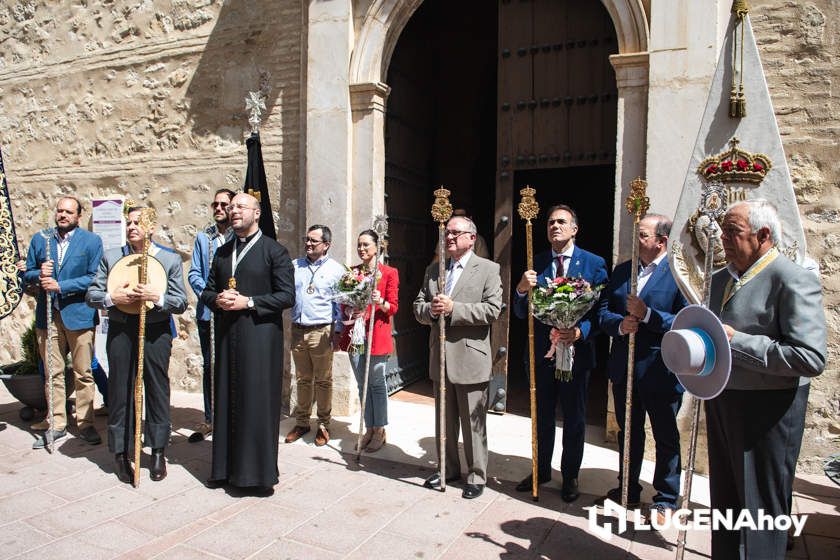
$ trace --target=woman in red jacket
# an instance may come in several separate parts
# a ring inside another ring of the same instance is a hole
[[[387,410],[388,394],[386,379],[386,372],[389,355],[393,352],[393,343],[391,317],[398,311],[398,296],[399,278],[397,269],[379,262],[378,266],[379,272],[379,280],[372,296],[373,307],[375,311],[372,335],[370,365],[364,421],[367,429],[361,444],[364,451],[371,452],[379,450],[386,441]],[[357,267],[369,272],[372,267],[378,250],[378,234],[371,230],[366,230],[360,233],[357,243],[357,251],[362,263]],[[348,354],[358,384],[360,399],[363,388],[365,364],[365,350],[360,351],[351,347]],[[343,329],[341,347],[346,350],[350,345],[352,322]],[[360,312],[342,305],[343,316],[354,320]],[[370,305],[364,312],[365,337],[367,337],[371,310]]]

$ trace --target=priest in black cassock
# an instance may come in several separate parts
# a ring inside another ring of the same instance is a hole
[[[251,489],[258,494],[269,493],[278,480],[277,461],[283,367],[283,338],[282,311],[294,305],[295,299],[293,269],[288,252],[282,245],[262,234],[259,228],[260,205],[256,198],[245,193],[234,196],[229,206],[231,227],[236,236],[218,249],[201,301],[215,312],[214,415],[212,470],[207,487],[227,485]]]

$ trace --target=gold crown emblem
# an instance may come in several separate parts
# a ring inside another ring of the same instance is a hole
[[[702,161],[696,171],[708,181],[716,180],[722,182],[743,182],[757,184],[761,182],[772,167],[772,162],[768,156],[760,153],[751,153],[738,147],[740,141],[734,136],[730,141],[730,149],[714,156],[709,157]]]

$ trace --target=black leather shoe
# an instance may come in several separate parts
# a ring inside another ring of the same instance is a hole
[[[463,499],[473,499],[478,497],[482,495],[484,489],[484,485],[466,484],[463,490],[462,495]]]
[[[561,491],[561,497],[565,502],[569,503],[573,502],[579,498],[580,494],[578,487],[578,478],[572,478],[570,479],[564,479]]]
[[[226,479],[209,479],[204,482],[204,487],[211,489],[216,489],[224,486],[228,483]]]
[[[117,476],[120,481],[125,483],[132,484],[133,482],[133,472],[129,461],[125,453],[117,453],[115,456],[114,469]]]
[[[606,500],[608,499],[618,504],[621,504],[621,488],[613,488],[606,493],[608,494],[595,499],[593,503],[596,506],[603,506]],[[628,498],[627,509],[637,509],[640,505],[640,500],[638,496],[629,495]]]
[[[440,490],[441,488],[441,483],[440,474],[437,472],[431,475],[424,481],[423,486],[426,488]],[[460,475],[455,475],[446,478],[446,483],[448,484],[460,480]]]
[[[533,478],[530,474],[520,481],[514,489],[518,492],[528,492],[532,490],[532,484]],[[549,477],[546,478],[540,477],[538,479],[538,484],[541,485],[547,483],[552,479]]]
[[[88,426],[80,431],[79,436],[82,440],[92,445],[98,445],[102,443],[101,437],[93,426]]]
[[[150,477],[152,481],[161,481],[167,476],[166,463],[164,452],[164,448],[152,449],[152,463],[150,469]]]

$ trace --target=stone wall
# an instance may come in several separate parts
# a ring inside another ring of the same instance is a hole
[[[840,160],[838,156],[838,119],[840,115],[840,97],[834,94],[832,85],[840,82],[840,68],[836,63],[840,50],[840,23],[837,0],[818,0],[807,2],[752,0],[751,18],[790,168],[807,238],[809,252],[820,265],[822,275],[824,306],[829,329],[829,356],[826,371],[812,383],[800,464],[802,470],[819,471],[824,457],[837,451],[840,438],[840,366],[837,361],[840,351],[840,277],[836,276],[840,268]]]
[[[99,0],[84,2],[36,0],[11,0],[0,4],[0,137],[21,249],[25,253],[31,234],[52,221],[50,209],[59,195],[72,192],[86,201],[95,196],[115,193],[146,200],[159,210],[159,241],[178,250],[187,271],[196,230],[211,222],[208,205],[216,188],[241,189],[246,162],[245,138],[249,128],[243,102],[248,91],[260,89],[266,94],[267,111],[260,131],[278,238],[294,254],[298,250],[301,190],[301,88],[304,3],[299,0],[254,0],[230,2],[215,0]],[[194,297],[190,290],[190,308],[177,320],[180,336],[175,343],[170,373],[174,389],[200,390],[201,362],[194,322]],[[13,315],[3,320],[4,337],[0,347],[0,363],[9,363],[20,355],[18,336],[33,317],[34,301],[28,297]]]

